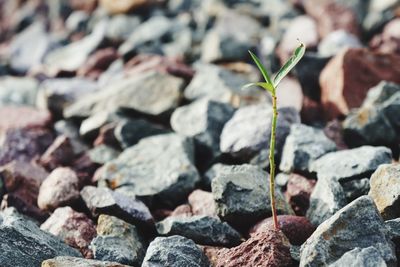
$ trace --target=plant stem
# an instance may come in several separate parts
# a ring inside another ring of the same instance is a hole
[[[272,106],[273,110],[271,131],[270,146],[269,154],[270,168],[270,196],[272,213],[274,224],[274,228],[279,231],[279,226],[278,222],[276,209],[275,192],[275,162],[274,155],[275,147],[276,129],[278,113],[277,110],[277,98],[275,92],[275,87],[272,94]]]

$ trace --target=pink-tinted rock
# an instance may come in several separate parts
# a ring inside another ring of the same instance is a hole
[[[343,128],[342,124],[339,120],[335,119],[327,123],[324,129],[324,131],[325,135],[333,141],[334,141],[336,145],[338,150],[343,150],[348,148],[344,141],[343,134]]]
[[[324,120],[322,104],[320,102],[316,101],[305,95],[304,94],[303,99],[302,108],[300,113],[301,117],[301,121],[306,124],[311,123],[317,121],[322,121]]]
[[[258,233],[254,235],[240,245],[230,249],[223,249],[219,251],[217,267],[239,267],[237,266],[246,267],[262,266],[275,267],[282,267],[291,266],[292,261],[289,249],[290,244],[288,240],[281,231],[271,230],[267,230]]]
[[[223,249],[222,247],[204,246],[200,246],[200,247],[209,260],[212,267],[217,266],[218,262],[218,255],[219,251]]]
[[[25,128],[23,129],[38,128],[44,128],[48,126],[51,120],[51,115],[49,111],[45,110],[39,110],[32,107],[23,107],[9,106],[0,107],[0,130],[16,129],[20,129]]]
[[[306,217],[290,215],[278,215],[278,221],[280,229],[285,235],[289,240],[292,245],[300,245],[305,242],[308,238],[315,230],[315,228]],[[253,236],[260,232],[269,231],[274,229],[273,221],[272,217],[270,217],[261,221],[251,228],[249,232],[249,236]]]
[[[321,95],[321,100],[324,108],[325,114],[328,119],[332,119],[338,116],[347,114],[351,108],[355,108],[360,106],[365,98],[369,89],[383,80],[400,83],[400,55],[390,54],[385,54],[373,52],[367,49],[359,48],[350,48],[344,50],[336,55],[326,66],[321,73],[320,77]]]
[[[276,51],[281,63],[284,64],[289,58],[298,45],[298,39],[301,38],[301,40],[308,48],[312,48],[318,46],[318,37],[317,26],[314,20],[311,17],[303,15],[305,16],[299,16],[293,19],[290,24],[283,36],[281,41]]]
[[[200,215],[217,216],[216,210],[215,203],[212,193],[198,189],[192,192],[188,197],[188,201],[191,207],[192,213],[195,215]]]
[[[309,199],[315,185],[316,181],[308,179],[307,178],[297,174],[291,174],[288,181],[287,185],[287,189],[285,193],[285,197],[288,202],[292,207],[296,214],[304,216],[309,206]]]
[[[111,63],[117,59],[118,59],[118,55],[116,50],[113,48],[104,48],[106,49],[101,49],[97,51],[92,55],[88,58],[87,62],[82,66],[79,69],[77,73],[78,75],[85,76],[95,79],[97,79],[99,75],[109,67]]]
[[[79,197],[80,193],[79,188],[79,182],[78,178],[76,174],[72,169],[63,167],[59,167],[52,171],[48,177],[44,180],[40,188],[38,199],[38,207],[43,210],[50,211],[62,206],[70,205],[74,203]]]
[[[358,24],[357,17],[355,13],[352,9],[334,1],[328,0],[305,0],[303,4],[307,14],[311,16],[316,19],[318,27],[318,32],[322,38],[326,36],[330,33],[337,30],[344,30],[357,36],[361,35],[360,34],[360,30]]]
[[[147,6],[155,3],[159,1],[155,0],[116,0],[100,0],[100,5],[111,14],[127,13],[130,11]]]
[[[88,13],[91,13],[97,7],[98,1],[96,0],[70,0],[69,2],[72,8],[75,9],[82,10]]]
[[[400,17],[389,22],[385,27],[383,31],[380,35],[375,36],[371,41],[370,43],[370,47],[374,50],[379,51],[383,53],[395,53],[400,54]]]
[[[34,129],[12,129],[4,131],[0,131],[0,165],[3,165],[14,160],[22,160],[29,161],[43,153],[46,149],[53,141],[53,135],[49,130],[41,128],[36,128]]]
[[[299,111],[302,109],[303,98],[303,94],[301,86],[297,79],[289,77],[286,77],[281,81],[277,90],[277,98],[279,99],[278,104],[278,108],[287,107],[292,107]]]
[[[0,176],[3,181],[5,189],[7,193],[3,206],[15,206],[22,213],[36,217],[42,217],[43,214],[38,211],[37,206],[37,200],[40,186],[48,175],[48,173],[41,167],[32,163],[21,161],[14,161],[5,165],[0,168]]]
[[[144,72],[151,70],[156,70],[163,73],[168,73],[175,76],[181,77],[185,79],[191,79],[194,74],[194,70],[190,67],[182,62],[178,60],[165,57],[157,55],[142,54],[136,56],[126,63],[125,68],[126,66],[126,73],[128,76]]]
[[[74,159],[74,149],[71,143],[69,138],[63,135],[57,137],[51,145],[40,158],[40,164],[49,170],[52,170],[60,166],[66,166],[72,163]]]
[[[189,217],[193,215],[192,213],[191,206],[187,204],[184,204],[177,206],[172,212],[170,215],[171,216],[184,216]]]
[[[64,207],[62,208],[57,208],[51,216],[41,225],[41,229],[50,233],[58,237],[66,243],[71,246],[75,248],[79,249],[83,256],[87,258],[92,258],[93,256],[92,251],[88,248],[92,240],[96,235],[96,228],[94,224],[84,213],[80,213],[75,211],[69,207]]]

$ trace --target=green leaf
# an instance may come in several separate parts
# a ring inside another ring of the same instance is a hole
[[[306,48],[304,44],[300,42],[300,46],[296,48],[293,54],[289,59],[282,67],[278,72],[274,79],[274,83],[273,83],[275,87],[276,88],[280,82],[292,69],[300,60],[303,56],[305,52]]]
[[[273,93],[274,89],[272,85],[268,83],[264,82],[257,82],[255,83],[251,83],[247,84],[242,87],[244,89],[250,87],[257,86],[262,88],[270,92],[271,93]]]
[[[250,54],[253,60],[256,64],[258,68],[262,74],[266,82],[272,85],[274,85],[273,84],[267,71],[264,66],[261,62],[257,56],[250,51],[248,51]]]

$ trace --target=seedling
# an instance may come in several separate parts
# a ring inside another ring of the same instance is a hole
[[[279,228],[276,209],[275,190],[275,161],[274,157],[275,149],[276,129],[278,114],[277,108],[277,104],[276,89],[280,82],[300,60],[303,56],[305,52],[305,45],[300,42],[300,44],[295,50],[293,54],[285,64],[281,68],[276,75],[272,81],[266,69],[257,56],[250,51],[249,52],[253,60],[257,66],[263,77],[266,82],[260,82],[247,84],[245,87],[258,86],[264,89],[270,93],[272,98],[272,107],[273,109],[272,120],[270,142],[269,156],[270,166],[270,194],[272,213],[274,224],[274,228],[278,230]]]

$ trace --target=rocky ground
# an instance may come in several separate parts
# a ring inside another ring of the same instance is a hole
[[[243,266],[400,266],[400,90],[400,2],[395,0],[133,0],[0,0],[0,267],[172,266],[224,267]],[[280,231],[273,230],[269,197],[268,156],[271,115],[271,101],[267,93],[255,88],[241,90],[244,84],[261,80],[259,74],[246,51],[251,50],[263,58],[268,69],[275,73],[297,45],[297,37],[307,45],[307,52],[290,77],[284,79],[278,90],[279,111],[276,158],[278,162],[277,195]]]

